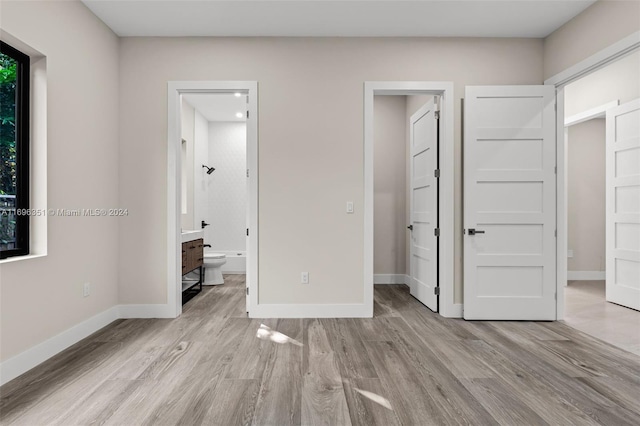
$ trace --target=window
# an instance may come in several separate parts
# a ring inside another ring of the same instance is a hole
[[[29,105],[30,57],[5,43],[0,41],[0,260],[9,257],[29,254]]]

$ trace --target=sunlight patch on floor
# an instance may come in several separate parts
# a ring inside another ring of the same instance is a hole
[[[276,343],[283,344],[289,343],[298,346],[303,346],[303,344],[296,340],[289,337],[284,334],[274,330],[263,324],[261,324],[257,332],[256,337],[262,340],[268,340]]]
[[[363,390],[356,388],[354,388],[355,391],[374,402],[380,405],[389,410],[393,411],[393,409],[390,402],[385,398],[375,393]]]

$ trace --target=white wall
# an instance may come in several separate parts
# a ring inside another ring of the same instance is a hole
[[[617,61],[570,84],[565,87],[565,118],[616,100],[621,104],[640,97],[640,50]]]
[[[186,178],[186,182],[181,182],[183,190],[186,190],[186,194],[182,194],[183,199],[186,198],[186,212],[183,211],[181,218],[182,229],[187,230],[194,230],[194,163],[195,159],[194,155],[195,123],[195,109],[186,101],[182,98],[181,103],[181,127],[183,144],[186,145],[186,163],[182,165],[186,166],[182,174],[183,178]]]
[[[209,160],[209,123],[201,113],[196,110],[194,114],[194,150],[193,173],[193,180],[194,184],[193,191],[194,200],[193,221],[193,229],[201,229],[201,222],[211,223],[209,219],[210,215],[209,194],[209,188],[212,175],[207,175],[207,170],[201,166],[204,164],[211,167],[211,163]],[[206,230],[212,227],[207,227]],[[215,174],[217,170],[213,172]]]
[[[406,96],[374,96],[374,274],[406,274],[406,247],[407,243],[406,200],[407,191],[406,172],[407,163],[406,138]]]
[[[119,39],[80,2],[4,2],[0,3],[0,28],[43,54],[47,60],[48,207],[64,209],[134,207],[119,203],[118,193],[120,165],[127,168],[142,160],[136,146],[123,147],[125,161],[119,161],[118,69],[119,63]],[[48,256],[39,258],[2,264],[0,268],[1,293],[0,310],[0,359],[4,361],[118,304],[118,254],[119,248],[118,217],[48,217]],[[142,195],[147,187],[137,180],[125,184]],[[91,296],[82,297],[82,284],[91,282]]]
[[[206,221],[212,226],[205,228],[205,242],[211,245],[214,251],[246,251],[246,211],[247,207],[246,148],[246,122],[209,122],[209,152],[208,163],[217,169],[207,177],[208,193],[208,214]]]
[[[605,119],[593,119],[588,121],[569,127],[568,164],[568,249],[573,250],[573,258],[568,258],[568,271],[605,271]]]
[[[640,30],[640,1],[620,1],[600,0],[595,3],[550,35],[544,41],[544,79],[550,78],[629,35]]]
[[[166,152],[167,125],[166,88],[168,80],[257,80],[259,84],[259,251],[260,303],[312,304],[363,303],[363,82],[379,80],[449,80],[455,83],[455,209],[460,211],[460,99],[467,84],[542,84],[542,41],[529,39],[321,38],[123,38],[121,42],[121,145],[130,151],[120,170],[122,181],[139,182],[136,186],[121,186],[121,197],[136,213],[121,223],[121,284],[128,289],[123,294],[123,303],[164,303],[166,299]],[[134,262],[134,242],[145,241],[147,261],[143,266]],[[460,267],[455,270],[455,301],[462,302]],[[461,223],[459,217],[455,224],[457,253],[461,251]],[[300,271],[310,271],[310,285],[300,286]],[[345,214],[345,201],[355,201],[355,214]]]

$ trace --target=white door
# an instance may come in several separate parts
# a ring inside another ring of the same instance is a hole
[[[464,319],[511,320],[556,320],[555,199],[555,154],[556,146],[555,89],[551,86],[466,86],[464,110],[463,170],[464,176],[463,200],[464,208]]]
[[[436,235],[437,221],[438,199],[436,170],[438,166],[438,126],[435,102],[431,99],[410,118],[410,223],[409,227],[411,236],[410,251],[410,286],[411,294],[436,313],[438,309],[437,283],[437,259],[438,239]]]
[[[640,311],[640,99],[607,110],[606,126],[606,300],[618,304],[635,309]]]

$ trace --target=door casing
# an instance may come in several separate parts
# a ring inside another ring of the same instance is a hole
[[[247,308],[249,314],[255,310],[258,304],[258,144],[258,85],[257,81],[168,81],[168,130],[167,163],[167,300],[165,316],[171,319],[180,316],[182,312],[180,274],[181,202],[181,187],[180,183],[181,173],[181,128],[180,107],[181,93],[244,93],[248,95],[247,146],[248,191],[247,198],[248,235],[247,240],[247,267],[246,276],[248,293]]]
[[[557,134],[556,139],[556,163],[557,167],[556,186],[556,222],[557,226],[556,271],[557,302],[556,307],[556,320],[564,319],[565,288],[567,283],[567,248],[568,243],[567,210],[567,147],[564,136],[564,86],[580,78],[600,69],[617,60],[640,49],[640,31],[637,31],[580,62],[557,74],[544,81],[544,85],[554,85],[556,89],[556,100],[557,104],[556,119]]]
[[[408,81],[369,81],[364,83],[364,239],[363,243],[364,277],[363,283],[364,297],[364,304],[367,316],[373,316],[374,265],[373,248],[374,239],[373,210],[374,189],[373,180],[374,174],[373,163],[374,146],[373,139],[374,117],[374,95],[436,95],[440,97],[440,138],[439,161],[441,173],[439,183],[440,187],[438,212],[440,223],[439,258],[438,263],[439,271],[440,301],[439,312],[442,316],[457,318],[462,317],[462,303],[454,304],[454,128],[454,95],[452,82]]]

